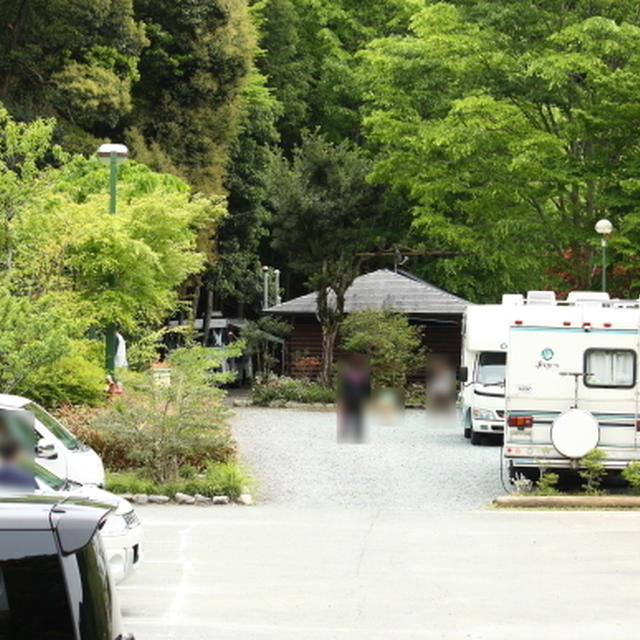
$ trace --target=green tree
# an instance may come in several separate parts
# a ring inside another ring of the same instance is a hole
[[[208,194],[221,193],[229,149],[234,139],[241,112],[241,95],[252,64],[255,48],[253,27],[248,12],[245,0],[189,0],[177,3],[173,0],[135,0],[135,16],[144,22],[150,45],[142,52],[139,66],[140,78],[132,90],[135,104],[129,136],[130,143],[139,160],[157,170],[174,172],[186,179],[198,190]]]
[[[367,179],[372,164],[357,150],[347,143],[336,145],[316,134],[304,136],[302,145],[296,149],[291,162],[282,157],[274,156],[268,175],[268,192],[273,215],[272,246],[289,257],[289,266],[307,277],[309,286],[317,293],[317,315],[322,328],[323,355],[322,380],[327,384],[332,373],[333,353],[338,330],[344,315],[345,293],[359,271],[362,259],[357,255],[359,251],[375,246],[380,232],[379,190],[368,184]]]
[[[459,252],[460,257],[433,266],[438,281],[475,300],[496,295],[506,290],[545,286],[551,275],[557,285],[590,287],[598,254],[592,227],[599,217],[609,216],[617,226],[636,207],[637,152],[640,119],[639,28],[623,20],[633,17],[628,3],[579,2],[567,11],[555,12],[550,4],[479,2],[437,3],[414,15],[411,36],[374,41],[364,55],[363,73],[370,88],[367,124],[371,142],[380,150],[374,178],[407,195],[412,200],[416,230],[428,245]]]
[[[146,42],[143,25],[133,17],[133,0],[7,0],[0,4],[0,98],[18,119],[29,120],[43,115],[56,117],[59,124],[58,132],[68,150],[94,151],[97,139],[118,129],[132,109],[131,94],[132,84],[138,79],[137,64],[140,53]]]
[[[424,364],[423,333],[420,327],[412,326],[405,314],[392,311],[382,311],[366,310],[349,314],[343,322],[340,329],[341,345],[344,350],[366,355],[369,361],[373,385],[378,388],[386,387],[405,388],[407,381],[407,375],[418,371]]]

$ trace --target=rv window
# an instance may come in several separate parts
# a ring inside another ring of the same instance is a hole
[[[506,354],[502,352],[482,352],[478,358],[478,364],[476,376],[476,382],[487,385],[499,385],[504,384],[505,378]]]
[[[585,352],[585,385],[589,387],[624,388],[632,388],[636,382],[636,355],[634,351],[630,350],[590,349]]]

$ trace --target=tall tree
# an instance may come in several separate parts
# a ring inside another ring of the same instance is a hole
[[[550,2],[528,3],[479,2],[439,3],[415,14],[412,35],[375,41],[366,52],[365,78],[370,87],[368,125],[372,142],[381,149],[374,177],[408,195],[414,203],[415,227],[429,243],[465,254],[435,266],[438,280],[475,300],[497,295],[505,290],[562,282],[555,274],[568,274],[578,288],[592,285],[596,252],[593,227],[598,218],[608,216],[617,224],[636,207],[640,134],[640,29],[631,23],[589,14],[596,10],[608,11],[620,19],[633,16],[632,3],[576,2],[563,13],[554,12]]]
[[[17,118],[29,120],[43,116],[55,116],[59,124],[58,133],[68,150],[94,152],[97,138],[109,135],[120,127],[132,108],[131,87],[138,77],[137,64],[140,53],[145,44],[144,28],[134,16],[132,0],[5,0],[0,5],[0,99]]]
[[[140,61],[140,79],[132,90],[135,105],[129,139],[138,159],[156,169],[171,171],[187,179],[196,189],[208,194],[221,193],[229,149],[234,139],[241,110],[241,96],[254,54],[254,35],[245,0],[188,0],[177,3],[173,0],[135,0],[135,16],[144,22],[150,44],[142,53]]]
[[[317,315],[322,328],[322,379],[326,384],[332,375],[333,353],[338,330],[344,315],[345,293],[358,274],[361,262],[357,252],[376,246],[380,233],[379,190],[366,182],[371,166],[371,162],[349,143],[332,144],[319,134],[305,134],[301,146],[295,149],[292,161],[282,157],[274,157],[268,176],[268,191],[273,214],[272,245],[289,257],[289,265],[307,276],[309,286],[317,292]]]

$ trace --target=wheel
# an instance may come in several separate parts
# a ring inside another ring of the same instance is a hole
[[[468,439],[471,437],[471,432],[472,430],[471,425],[471,421],[470,410],[465,411],[464,428],[464,437]]]
[[[479,445],[481,442],[481,434],[478,432],[471,430],[470,436],[471,444],[474,445]]]
[[[467,440],[468,439],[471,437],[471,427],[467,426],[464,429],[464,436]]]

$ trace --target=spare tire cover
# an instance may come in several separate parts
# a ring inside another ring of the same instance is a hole
[[[599,425],[592,413],[579,409],[570,409],[556,418],[553,423],[551,430],[551,439],[554,446],[559,453],[567,458],[576,459],[581,458],[597,446],[599,439]]]

